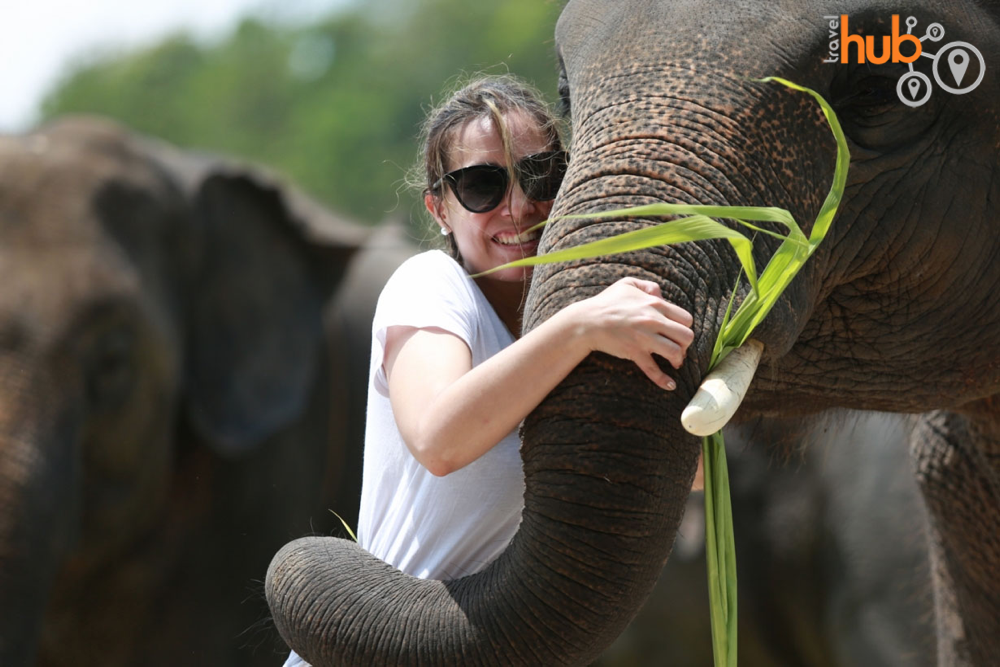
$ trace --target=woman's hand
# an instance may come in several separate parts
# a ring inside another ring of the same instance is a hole
[[[417,460],[434,475],[446,475],[476,460],[516,427],[531,410],[593,350],[632,360],[660,387],[673,390],[674,382],[658,368],[652,356],[657,353],[679,368],[693,337],[690,314],[662,299],[656,283],[626,277],[592,298],[573,304],[474,368],[468,345],[456,335],[434,328],[391,327],[387,330],[384,365],[394,416],[404,441]]]
[[[692,317],[687,311],[663,299],[658,284],[634,278],[623,278],[595,296],[567,307],[562,315],[572,319],[576,330],[584,339],[590,350],[603,352],[619,358],[632,360],[654,383],[666,390],[673,390],[675,385],[672,379],[660,369],[652,355],[660,355],[678,369],[683,363],[687,349],[693,340]]]

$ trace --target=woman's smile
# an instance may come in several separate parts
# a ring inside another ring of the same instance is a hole
[[[552,201],[538,202],[526,197],[516,178],[511,178],[509,188],[501,203],[491,210],[480,213],[471,212],[462,207],[450,189],[446,189],[440,222],[454,234],[460,252],[468,271],[474,275],[512,261],[537,254],[540,231],[531,228],[547,218],[552,206]],[[508,166],[508,159],[502,139],[490,119],[484,118],[468,122],[456,136],[453,161],[449,168],[456,169],[481,164]],[[511,140],[510,157],[516,162],[528,155],[535,155],[551,149],[548,138],[531,118],[515,111],[506,117]],[[523,281],[531,274],[530,268],[518,268],[491,274],[489,280]]]
[[[495,243],[505,248],[516,249],[520,254],[529,255],[536,255],[538,243],[541,233],[540,229],[533,230],[529,229],[518,233],[517,230],[503,231],[494,235],[491,240]]]

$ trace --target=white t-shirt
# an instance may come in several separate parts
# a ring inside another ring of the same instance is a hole
[[[391,326],[436,327],[457,335],[469,346],[474,367],[511,344],[515,340],[473,280],[458,263],[441,251],[429,251],[408,259],[395,271],[380,295],[373,322],[361,506],[357,534],[361,547],[402,571],[420,578],[450,580],[480,571],[502,552],[518,529],[523,505],[524,479],[516,430],[471,464],[444,477],[436,477],[418,463],[404,443],[394,420],[383,365],[386,330]],[[308,667],[306,662],[292,651],[283,667]]]
[[[523,505],[524,480],[516,430],[470,465],[438,478],[417,462],[401,438],[393,416],[383,364],[386,331],[390,326],[431,327],[441,328],[461,338],[471,350],[473,367],[478,365],[515,341],[474,281],[458,263],[441,251],[429,251],[410,258],[398,268],[382,290],[374,317],[365,442],[363,481],[358,531],[360,546],[406,573],[421,578],[451,580],[480,571],[502,552],[518,529]]]

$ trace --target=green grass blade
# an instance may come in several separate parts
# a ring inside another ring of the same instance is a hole
[[[743,272],[741,271],[732,290],[723,319],[720,330],[725,330],[730,322],[740,283],[742,278]],[[729,349],[724,349],[724,338],[718,335],[713,346],[713,352],[710,361],[709,368],[713,367],[728,353]]]
[[[735,667],[737,663],[737,614],[735,554],[731,508],[729,500],[729,484],[724,444],[721,432],[702,439],[703,464],[705,469],[704,494],[706,525],[706,552],[714,662],[721,667]]]
[[[476,275],[477,277],[508,268],[565,262],[623,253],[654,247],[702,240],[725,239],[731,243],[754,289],[757,289],[757,274],[752,255],[752,244],[746,236],[704,215],[699,214],[659,224],[555,252],[514,261]]]
[[[724,546],[720,554],[725,583],[724,587],[726,616],[725,634],[727,643],[727,654],[724,658],[728,667],[736,667],[737,662],[738,632],[736,555],[728,470],[724,441],[721,431],[713,435],[714,445],[717,452],[716,463],[719,481],[715,492],[717,500],[716,507],[720,509],[722,529],[720,533],[720,544]]]
[[[337,517],[341,522],[343,526],[353,541],[358,542],[357,538],[354,532],[345,520],[336,512],[332,510],[328,510]]]
[[[752,220],[760,222],[777,222],[792,230],[797,230],[798,226],[788,211],[784,209],[772,207],[697,205],[674,203],[655,203],[646,205],[586,214],[576,214],[557,217],[555,220],[570,219],[586,219],[610,217],[644,217],[678,215],[703,215],[709,217],[736,218],[743,220]]]
[[[728,627],[725,610],[726,606],[722,580],[719,575],[723,570],[719,562],[719,546],[717,536],[718,511],[716,505],[716,492],[717,486],[709,471],[717,469],[717,465],[713,465],[715,458],[715,448],[711,438],[705,437],[702,444],[702,452],[704,471],[705,535],[705,543],[711,623],[711,632],[715,665],[727,665],[728,641],[723,635],[723,629]]]
[[[813,97],[820,106],[823,113],[830,126],[837,143],[837,157],[834,177],[832,185],[811,232],[810,241],[815,248],[825,237],[841,202],[846,185],[850,162],[850,153],[844,133],[835,112],[826,100],[817,92],[779,77],[767,77],[756,80],[762,82],[776,82],[798,91],[806,93]]]

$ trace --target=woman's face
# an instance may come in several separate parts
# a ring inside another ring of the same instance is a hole
[[[441,196],[427,195],[424,202],[440,226],[453,233],[467,271],[475,274],[518,259],[536,255],[540,230],[527,233],[527,229],[548,218],[553,201],[540,202],[527,199],[516,179],[512,175],[510,189],[499,205],[492,210],[481,213],[470,212],[460,204],[450,186],[446,185],[440,191]],[[488,164],[510,167],[505,155],[500,135],[491,118],[480,118],[468,122],[457,131],[449,151],[446,172],[474,165]],[[520,111],[503,115],[511,139],[513,161],[552,149],[546,135],[531,117]],[[492,274],[488,278],[506,281],[524,281],[530,276],[531,266],[506,270]]]

